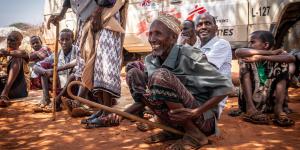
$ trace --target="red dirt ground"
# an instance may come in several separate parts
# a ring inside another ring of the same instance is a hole
[[[149,145],[143,143],[143,139],[160,130],[158,129],[153,131],[143,132],[137,131],[135,123],[128,121],[123,121],[121,125],[116,127],[93,129],[85,129],[80,126],[80,120],[83,118],[72,118],[67,115],[66,111],[58,112],[56,121],[51,120],[52,114],[42,113],[33,114],[32,109],[34,105],[41,97],[41,91],[31,91],[29,97],[19,100],[14,101],[10,107],[6,108],[0,108],[0,149],[37,149],[41,150],[54,149],[96,149],[119,150],[141,150],[139,149],[152,150],[163,149],[172,142]],[[230,98],[227,106],[218,125],[221,131],[220,136],[214,136],[210,137],[212,144],[203,147],[203,149],[279,149],[300,149],[300,90],[290,89],[290,95],[291,99],[288,105],[295,111],[289,116],[296,121],[295,126],[288,128],[283,128],[272,125],[255,125],[242,121],[241,117],[232,118],[227,115],[229,109],[236,107],[237,103],[237,98]],[[122,110],[128,104],[132,102],[128,89],[123,81],[122,86],[122,97],[119,101],[117,108]]]

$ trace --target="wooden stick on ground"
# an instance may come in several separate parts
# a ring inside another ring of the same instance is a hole
[[[67,89],[68,95],[74,99],[80,101],[80,102],[88,105],[91,106],[104,110],[109,112],[116,113],[116,114],[129,119],[141,122],[141,123],[145,123],[152,126],[177,134],[182,135],[184,135],[184,133],[175,129],[158,123],[152,122],[148,120],[143,119],[134,115],[112,108],[96,103],[80,97],[78,96],[73,95],[72,91],[71,90],[72,86],[77,85],[75,84],[79,85],[84,86],[83,83],[82,83],[78,81],[74,81],[70,83]]]
[[[58,77],[57,72],[58,56],[58,48],[59,32],[59,25],[60,24],[56,25],[56,37],[55,42],[54,59],[53,76],[53,86],[52,90],[53,96],[53,115],[52,117],[53,121],[56,120],[56,100],[57,92],[56,94],[57,90],[57,78],[58,80],[57,75]]]

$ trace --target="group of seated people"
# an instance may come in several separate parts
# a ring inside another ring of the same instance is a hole
[[[213,16],[208,13],[200,14],[194,21],[188,20],[184,21],[181,29],[181,22],[174,17],[166,14],[160,15],[151,23],[148,40],[152,48],[152,53],[146,56],[144,62],[131,62],[126,65],[126,82],[129,87],[134,103],[123,111],[133,114],[141,114],[147,106],[157,117],[156,121],[184,132],[184,136],[163,131],[146,139],[148,143],[153,143],[179,139],[173,144],[168,149],[186,148],[198,148],[208,143],[207,136],[215,134],[217,130],[217,123],[225,106],[227,97],[233,90],[231,78],[231,69],[232,51],[229,42],[217,36],[218,27]],[[274,49],[275,38],[270,31],[256,31],[250,34],[249,48],[240,48],[235,51],[235,55],[239,59],[240,75],[239,110],[235,111],[236,115],[243,113],[243,119],[248,122],[260,124],[269,124],[271,120],[276,126],[290,126],[294,124],[293,120],[289,118],[286,111],[288,98],[287,88],[291,78],[298,68],[300,53],[287,54],[283,49]],[[0,106],[5,107],[9,105],[11,99],[28,96],[28,90],[26,76],[28,72],[27,63],[34,61],[32,78],[40,78],[44,96],[36,110],[38,112],[51,112],[48,108],[55,107],[60,110],[61,96],[67,96],[66,88],[70,81],[77,80],[74,75],[79,55],[79,48],[73,45],[73,31],[64,28],[59,34],[59,42],[61,46],[58,56],[58,66],[59,82],[56,100],[58,106],[51,106],[49,91],[49,85],[53,71],[53,64],[54,56],[49,49],[42,47],[42,43],[39,37],[35,36],[31,37],[31,45],[35,51],[28,55],[25,50],[19,49],[22,39],[22,34],[14,31],[7,37],[7,50],[0,50],[0,57],[8,56],[7,72],[8,76],[6,83],[1,83],[0,87],[1,93]],[[98,111],[86,119],[82,120],[82,124],[86,124],[86,128],[114,126],[119,124],[123,118],[113,113],[106,115]],[[77,94],[85,97],[87,90],[79,88]],[[297,68],[292,71],[291,67]]]

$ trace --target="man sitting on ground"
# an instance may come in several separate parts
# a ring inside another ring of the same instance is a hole
[[[77,47],[73,45],[73,32],[69,29],[63,29],[60,33],[59,38],[59,42],[61,46],[61,49],[58,54],[58,77],[59,81],[58,88],[63,88],[66,84],[70,75],[71,75],[72,71],[74,71],[73,68],[76,64],[76,52],[79,51]],[[41,76],[41,80],[43,89],[43,99],[41,100],[38,108],[34,109],[35,112],[39,112],[42,111],[47,112],[51,112],[50,98],[49,93],[49,79],[52,77],[53,73],[54,54],[51,55],[38,63],[33,67],[34,72],[39,75]],[[60,92],[56,98],[57,100],[57,111],[61,110],[60,106],[61,102],[60,97],[67,91],[63,90],[64,91]],[[59,92],[59,89],[58,91],[55,92]]]
[[[27,64],[28,64],[28,55],[26,51],[24,50],[20,50],[19,48],[21,44],[23,37],[21,33],[17,31],[13,31],[8,35],[7,42],[7,50],[1,49],[0,52],[0,57],[8,57],[7,72],[7,78],[6,83],[1,82],[0,85],[1,96],[0,97],[0,107],[7,107],[10,103],[9,99],[20,98],[28,96],[28,84],[26,78],[27,77],[29,72]]]
[[[294,121],[288,117],[286,113],[283,112],[283,105],[287,94],[286,89],[288,77],[288,63],[294,62],[295,58],[291,55],[286,54],[283,50],[272,50],[275,42],[274,37],[271,32],[267,31],[256,31],[250,34],[250,39],[249,48],[245,48],[237,49],[235,53],[239,59],[240,71],[240,81],[241,85],[239,99],[239,105],[241,110],[246,113],[243,117],[245,121],[248,121],[252,123],[263,124],[269,124],[269,117],[264,113],[274,113],[274,124],[280,126],[290,126],[294,124]]]
[[[132,68],[128,71],[136,80],[136,84],[140,84],[140,88],[134,89],[135,98],[138,98],[135,103],[124,111],[132,113],[136,110],[140,110],[141,107],[148,106],[158,117],[161,123],[172,127],[182,131],[186,134],[183,137],[172,134],[166,131],[163,131],[146,139],[146,143],[154,143],[168,140],[181,138],[167,149],[185,149],[192,148],[196,149],[208,143],[207,136],[214,134],[216,130],[217,105],[223,99],[232,91],[232,84],[230,80],[219,73],[207,60],[205,55],[197,49],[190,46],[182,46],[176,45],[178,36],[180,32],[180,23],[175,17],[168,15],[161,15],[151,23],[148,40],[152,48],[152,53],[145,58],[145,74],[138,68]],[[111,113],[107,118],[103,118],[103,126],[110,125],[116,125],[121,121],[121,117]],[[146,87],[148,87],[149,93],[146,92]]]
[[[29,65],[32,67],[38,62],[44,60],[44,59],[52,54],[51,50],[47,47],[46,46],[42,46],[42,42],[39,36],[35,36],[35,35],[30,37],[30,44],[32,48],[34,51],[30,53],[29,58],[30,61],[34,61],[32,62],[34,63]],[[41,78],[32,71],[30,77],[31,84],[30,88],[33,89],[40,89],[42,87],[41,84]]]

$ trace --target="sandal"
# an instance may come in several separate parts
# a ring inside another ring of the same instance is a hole
[[[230,112],[228,114],[229,116],[234,117],[240,116],[243,112],[239,109],[235,109],[237,110],[230,110]]]
[[[295,124],[295,121],[294,121],[288,117],[286,113],[281,113],[279,116],[274,119],[273,120],[274,125],[282,127],[287,127],[291,126]]]
[[[246,114],[243,116],[243,120],[256,124],[261,124],[261,125],[265,124],[269,124],[269,120],[270,121],[267,115],[262,113],[263,112],[258,111],[257,112],[250,114]]]
[[[83,119],[81,120],[81,124],[88,124],[89,123],[94,119],[101,116],[103,113],[103,111],[99,110],[101,111],[97,111],[97,112],[93,114],[89,117],[87,119]]]
[[[70,113],[71,117],[82,117],[92,115],[92,113],[88,110],[82,107],[76,107],[78,108],[73,108],[71,114]]]
[[[41,112],[47,113],[51,113],[53,109],[51,104],[46,105],[42,104],[38,105],[36,105],[38,106],[32,109],[33,111],[33,113],[43,113]]]
[[[201,148],[203,146],[208,144],[208,142],[205,144],[201,144],[196,138],[186,135],[184,135],[183,138],[178,140],[173,144],[166,148],[168,150],[191,150],[196,149],[194,150]]]
[[[0,98],[0,107],[4,108],[5,107],[9,107],[7,106],[11,105],[11,102],[10,102],[8,97],[3,95],[1,95]]]
[[[117,126],[120,124],[118,123],[114,123],[116,124],[110,123],[110,122],[107,117],[98,117],[93,119],[88,123],[86,124],[85,129],[90,129],[102,127],[108,127]]]
[[[283,107],[283,111],[287,114],[289,114],[293,113],[293,110],[287,107]]]
[[[152,144],[166,141],[178,139],[182,137],[182,136],[175,134],[174,134],[170,132],[164,131],[162,131],[158,133],[150,136],[145,139],[144,138],[144,142],[148,144]]]
[[[137,124],[137,129],[140,131],[144,132],[154,129],[154,127],[149,125],[145,123],[139,123],[141,122],[135,124]]]
[[[145,110],[143,113],[143,118],[148,120],[155,117],[155,115],[153,111],[149,110]]]
[[[66,108],[69,115],[72,116],[72,113],[73,109],[80,107],[80,103],[77,101],[70,99],[69,99],[65,97],[61,97],[61,101],[62,101],[64,107]]]

